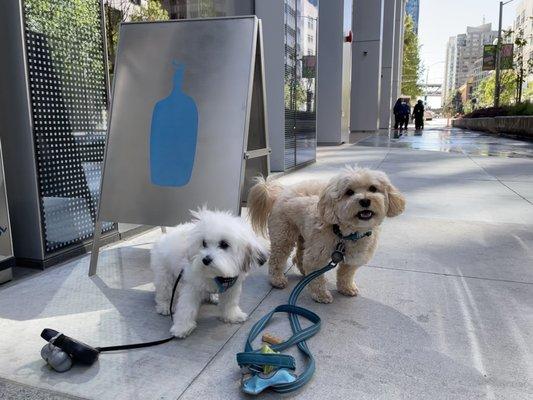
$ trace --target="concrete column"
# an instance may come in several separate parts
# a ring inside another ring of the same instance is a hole
[[[393,76],[394,56],[395,15],[396,11],[396,4],[397,0],[384,0],[383,28],[382,51],[381,85],[380,104],[380,110],[379,129],[387,129],[390,127],[391,117],[392,95]]]
[[[354,0],[353,19],[354,41],[352,45],[352,77],[351,100],[351,132],[375,132],[378,128],[380,97],[381,65],[383,17],[383,0]]]
[[[343,29],[343,22],[344,0],[328,0],[319,6],[318,52],[317,107],[317,139],[319,144],[326,145],[335,145],[342,143],[342,104],[343,64],[343,44],[344,40]]]
[[[403,77],[403,65],[404,57],[403,59],[404,47],[405,26],[406,10],[406,6],[407,0],[401,0],[401,15],[399,23],[400,23],[400,48],[399,59],[398,82],[398,90],[400,95],[402,95],[402,91],[401,89]]]
[[[401,83],[403,59],[403,36],[404,26],[405,4],[405,0],[396,0],[395,21],[394,48],[394,55],[392,91],[392,99],[394,103],[401,94]]]

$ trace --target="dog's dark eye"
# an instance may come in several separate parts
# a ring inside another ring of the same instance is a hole
[[[205,248],[207,248],[207,242],[204,240],[202,240],[202,246]]]
[[[376,191],[377,193],[377,188],[373,185],[371,185],[368,190],[371,192],[375,193]]]
[[[219,248],[220,248],[224,250],[225,250],[230,247],[228,243],[225,241],[223,240],[219,242]]]
[[[348,189],[345,193],[346,196],[350,196],[354,195],[354,191],[352,189]]]

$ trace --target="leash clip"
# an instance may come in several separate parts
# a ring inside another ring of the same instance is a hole
[[[335,249],[331,255],[332,264],[336,265],[344,260],[345,249],[345,245],[343,241],[342,241],[337,244]]]

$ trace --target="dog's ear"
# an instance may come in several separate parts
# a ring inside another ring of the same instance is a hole
[[[192,263],[194,258],[198,255],[198,238],[194,235],[187,235],[185,239],[186,243],[187,243],[185,247],[185,254],[189,263]]]
[[[334,205],[337,199],[337,194],[336,185],[330,182],[323,190],[319,198],[317,207],[320,218],[327,223],[334,224],[338,223],[337,219],[334,212]]]
[[[247,273],[254,265],[261,266],[265,264],[268,258],[269,254],[268,249],[256,239],[250,241],[246,247],[245,251],[245,255],[241,269],[243,272]]]
[[[389,205],[387,213],[387,217],[394,217],[399,215],[403,213],[405,209],[406,201],[404,195],[393,185],[389,182],[387,185],[387,190],[389,202]]]

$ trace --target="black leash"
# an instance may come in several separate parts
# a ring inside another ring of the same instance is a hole
[[[173,340],[174,336],[154,341],[121,345],[101,347],[93,347],[63,334],[50,328],[44,328],[40,336],[48,342],[41,350],[41,356],[48,364],[51,367],[58,372],[63,372],[69,370],[75,362],[87,365],[91,365],[98,360],[100,353],[143,348],[164,344]],[[232,278],[216,277],[214,281],[221,293],[232,287],[238,279],[238,276]],[[174,305],[175,296],[178,284],[182,277],[181,271],[174,284],[170,301],[170,308],[169,312],[173,320],[172,310]]]
[[[149,342],[136,343],[132,344],[101,347],[95,348],[99,353],[122,350],[126,350],[142,348],[154,346],[166,343],[171,341],[176,338],[173,336],[167,338]],[[175,282],[173,287],[169,310],[171,318],[173,321],[173,316],[172,312],[176,290],[179,282],[181,279],[183,271],[181,271]]]

